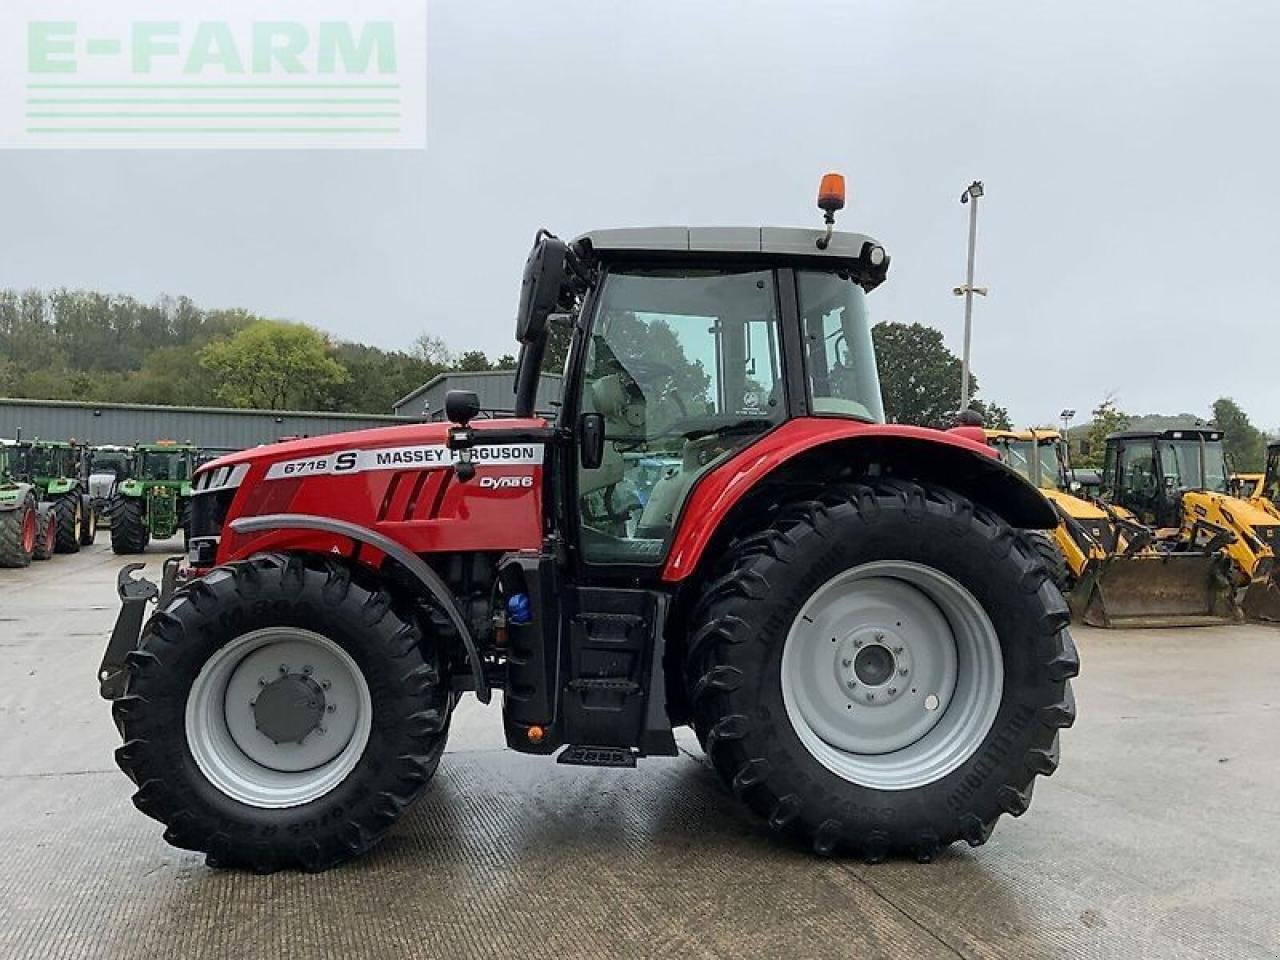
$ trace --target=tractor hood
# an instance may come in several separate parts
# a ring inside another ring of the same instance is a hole
[[[351,458],[341,459],[336,455],[354,454],[359,462],[368,461],[371,466],[430,466],[451,463],[453,458],[446,445],[449,430],[453,425],[447,422],[435,422],[364,430],[299,439],[261,446],[220,457],[199,467],[195,473],[197,490],[209,484],[204,478],[229,467],[227,473],[239,465],[266,465],[270,475],[272,466],[281,466],[275,473],[291,476],[352,472],[351,468],[343,469]],[[480,419],[469,425],[473,430],[539,428],[547,426],[545,419]],[[300,469],[309,459],[317,462],[308,468],[285,472],[284,466],[297,464]],[[482,462],[486,448],[477,448],[476,459]],[[322,467],[318,461],[328,459],[333,458]]]

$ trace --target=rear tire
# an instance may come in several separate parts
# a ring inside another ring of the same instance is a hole
[[[33,494],[29,494],[15,509],[0,512],[0,568],[23,568],[31,563],[37,542],[39,525],[36,500]]]
[[[111,518],[110,532],[113,552],[118,555],[140,554],[144,551],[149,541],[149,533],[143,513],[143,506],[139,498],[116,495],[112,500],[110,508]]]
[[[360,855],[376,844],[433,778],[446,741],[451,696],[440,674],[434,642],[412,612],[400,608],[385,590],[359,582],[345,564],[324,558],[270,555],[222,566],[181,589],[145,626],[139,648],[129,655],[127,690],[112,709],[125,744],[116,751],[117,764],[140,787],[133,799],[138,809],[166,825],[165,839],[174,846],[206,852],[209,865],[248,867],[262,873],[284,868],[323,870]],[[308,654],[290,655],[287,644],[268,650],[263,638],[283,634],[312,645]],[[282,685],[272,713],[263,713],[257,704],[278,681]],[[312,767],[316,749],[334,752]],[[314,709],[317,719],[300,718],[298,710]],[[293,687],[314,691],[299,700]]]
[[[83,521],[83,510],[79,494],[72,493],[63,495],[52,501],[54,510],[56,530],[56,552],[67,554],[79,552],[81,544],[81,529]]]
[[[1073,723],[1076,708],[1068,680],[1078,672],[1078,659],[1068,631],[1069,612],[1040,559],[1000,518],[939,486],[885,480],[873,486],[856,486],[782,509],[771,527],[732,546],[728,573],[708,585],[695,613],[689,652],[689,692],[696,729],[714,767],[733,792],[774,829],[799,836],[819,854],[855,852],[871,863],[896,853],[927,861],[958,838],[980,846],[1003,813],[1021,815],[1028,807],[1036,774],[1050,775],[1058,764],[1058,730]],[[875,672],[860,673],[862,647],[888,654]],[[918,690],[906,684],[921,675]],[[883,698],[872,706],[868,691]]]

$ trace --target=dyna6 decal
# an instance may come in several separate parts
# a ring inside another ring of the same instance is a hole
[[[452,467],[458,458],[457,453],[444,445],[418,445],[412,446],[341,451],[271,464],[266,476],[266,480],[327,475],[341,475],[374,471],[408,469],[428,469]],[[472,462],[477,466],[537,466],[543,463],[543,445],[539,444],[478,446],[471,451]]]

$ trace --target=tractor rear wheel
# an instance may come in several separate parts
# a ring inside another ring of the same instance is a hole
[[[81,548],[81,530],[83,522],[83,508],[80,494],[70,493],[58,497],[53,502],[56,530],[56,552],[61,553],[77,553]]]
[[[0,568],[19,568],[28,566],[31,562],[38,542],[39,523],[36,500],[33,494],[28,494],[15,509],[0,512]]]
[[[139,788],[133,799],[138,809],[166,825],[165,839],[175,846],[205,852],[210,865],[247,867],[263,873],[283,868],[322,870],[367,852],[425,789],[436,769],[446,741],[451,699],[427,625],[376,584],[362,582],[346,564],[324,558],[269,555],[221,566],[181,589],[145,626],[138,649],[129,655],[126,693],[113,707],[124,744],[116,752],[117,763]]]
[[[81,496],[81,527],[79,540],[80,546],[89,546],[95,542],[97,531],[97,516],[91,500],[88,496]]]
[[[983,844],[1000,815],[1026,812],[1036,774],[1050,775],[1059,763],[1058,730],[1073,723],[1075,707],[1069,681],[1078,671],[1078,659],[1068,631],[1069,611],[1039,557],[999,517],[944,488],[898,480],[848,488],[782,509],[769,529],[733,544],[727,573],[708,586],[696,612],[689,654],[690,697],[697,733],[719,775],[770,827],[799,835],[819,853],[854,852],[870,862],[900,853],[926,862],[955,840]]]
[[[1023,530],[1020,534],[1028,544],[1042,559],[1052,581],[1064,595],[1069,592],[1074,585],[1074,577],[1065,557],[1051,531],[1035,530]]]
[[[32,560],[41,561],[52,559],[56,551],[56,519],[52,506],[45,504],[40,505],[37,526],[37,541]]]
[[[143,505],[140,499],[117,494],[113,498],[109,509],[111,516],[110,532],[113,552],[120,555],[143,553],[149,541],[149,532],[143,513]]]

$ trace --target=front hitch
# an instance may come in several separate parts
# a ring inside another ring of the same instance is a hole
[[[117,577],[117,589],[122,604],[98,672],[101,697],[110,700],[118,699],[123,696],[127,678],[126,658],[129,652],[136,649],[145,618],[147,604],[154,601],[162,604],[167,601],[175,589],[180,556],[165,559],[160,588],[145,578],[134,578],[132,574],[146,567],[145,563],[129,563],[120,570]]]

